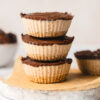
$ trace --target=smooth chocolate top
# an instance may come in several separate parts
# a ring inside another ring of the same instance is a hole
[[[53,38],[39,38],[31,36],[30,36],[26,34],[27,35],[22,35],[22,40],[27,43],[38,45],[47,45],[60,44],[68,44],[72,43],[72,42],[74,38],[75,37],[70,37],[66,36]]]
[[[24,58],[21,59],[23,64],[25,64],[30,65],[35,67],[44,66],[50,66],[55,65],[53,66],[57,65],[60,65],[66,63],[71,64],[72,63],[72,59],[66,59],[54,61],[40,61],[34,60],[28,57]]]
[[[33,13],[25,14],[21,13],[20,16],[24,18],[32,19],[39,20],[72,20],[73,18],[74,17],[70,14],[66,12],[65,13],[59,12],[36,12],[38,13]]]
[[[100,49],[99,49],[95,51],[86,50],[84,51],[79,51],[74,54],[76,58],[81,59],[100,59]]]
[[[0,30],[0,44],[11,43],[16,43],[17,42],[17,38],[16,35],[15,35],[12,33],[6,33],[2,30]]]

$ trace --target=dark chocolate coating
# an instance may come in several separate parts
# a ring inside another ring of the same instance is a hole
[[[12,33],[6,33],[2,30],[0,30],[0,44],[12,43],[16,43],[17,42],[17,38],[16,35],[15,35]]]
[[[26,34],[27,35],[22,35],[22,40],[27,43],[38,45],[50,45],[57,44],[61,45],[64,44],[68,44],[72,43],[72,42],[74,39],[74,37],[62,36],[63,37],[49,38],[39,38],[31,36],[30,36]]]
[[[55,20],[72,20],[73,18],[73,16],[72,15],[67,13],[66,11],[65,13],[59,12],[35,12],[37,13],[33,13],[25,14],[21,13],[20,16],[23,18],[25,18],[37,20],[50,20],[48,21]]]
[[[54,61],[40,61],[32,59],[28,57],[24,58],[21,59],[21,60],[23,64],[25,64],[30,65],[35,67],[44,66],[51,66],[54,65],[52,66],[64,64],[66,63],[71,64],[72,63],[72,59],[65,59]]]
[[[74,54],[76,58],[81,59],[100,59],[100,49],[99,49],[95,51],[86,50],[84,51],[79,51]]]

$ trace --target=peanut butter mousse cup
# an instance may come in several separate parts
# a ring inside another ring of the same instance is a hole
[[[28,56],[31,58],[38,60],[48,61],[57,60],[61,59],[66,58],[66,57],[71,46],[72,44],[72,40],[73,42],[74,37],[69,37],[65,36],[56,38],[38,38],[27,35],[22,35],[22,38],[25,51],[27,53],[27,57]]]
[[[38,12],[40,13],[33,13],[25,14],[21,13],[20,15],[22,19],[24,25],[27,33],[28,34],[35,37],[57,37],[65,35],[69,28],[72,20],[73,18],[74,17],[70,14],[66,12],[65,13],[57,12],[42,12],[44,13]]]
[[[22,60],[22,63],[26,74],[29,78],[31,81],[38,83],[46,84],[58,82],[62,82],[62,81],[66,80],[67,76],[69,72],[70,66],[72,62],[72,60],[70,59],[66,59],[55,61],[40,61],[34,60],[28,57],[20,59]]]
[[[87,51],[80,51],[75,53],[75,56],[77,60],[78,65],[81,71],[86,74],[95,75],[100,75],[100,49],[99,49],[95,51],[85,50]]]

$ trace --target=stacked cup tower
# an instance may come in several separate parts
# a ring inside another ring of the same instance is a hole
[[[26,75],[34,82],[39,83],[43,83],[45,84],[59,82],[66,80],[67,77],[69,72],[70,66],[72,62],[72,59],[66,59],[66,55],[67,56],[71,46],[74,39],[74,37],[70,37],[66,36],[66,32],[67,33],[71,23],[73,16],[70,14],[66,12],[65,13],[57,12],[45,12],[41,13],[36,13],[24,14],[22,13],[20,14],[27,33],[28,34],[23,35],[22,33],[22,38],[25,51],[27,55],[27,57],[22,57],[22,59],[21,59]]]

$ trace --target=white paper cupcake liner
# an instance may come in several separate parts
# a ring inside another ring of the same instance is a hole
[[[59,82],[64,81],[67,77],[70,67],[70,64],[64,63],[66,64],[48,66],[40,66],[38,67],[25,64],[23,64],[24,69],[27,76],[30,77],[31,81],[38,83],[44,83],[45,84]]]
[[[34,20],[30,19],[22,18],[23,22],[24,25],[27,33],[28,34],[35,37],[56,37],[65,35],[69,28],[71,23],[71,20],[59,20],[51,21],[45,20],[47,21],[41,20]]]
[[[57,44],[51,45],[36,45],[23,42],[25,51],[27,53],[27,57],[28,55],[29,57],[37,60],[41,60],[48,61],[57,60],[61,59],[66,58],[67,55],[69,50],[70,50],[71,44],[68,44],[64,45],[66,44],[61,45]]]
[[[95,59],[93,60],[94,59],[86,60],[88,59],[81,60],[83,59],[79,60],[81,59],[77,59],[77,62],[79,67],[82,72],[87,74],[94,75],[100,75],[100,60]]]

